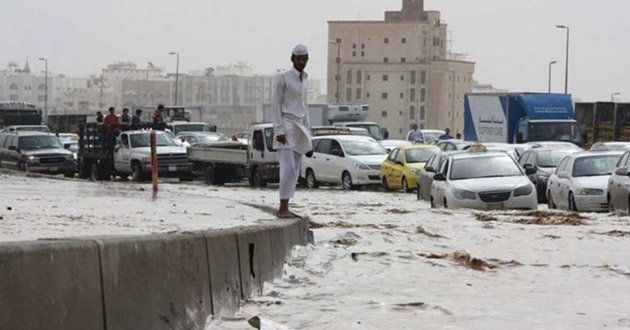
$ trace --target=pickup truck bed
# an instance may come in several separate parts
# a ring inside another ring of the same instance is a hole
[[[192,146],[187,149],[188,159],[193,162],[216,163],[241,165],[246,166],[248,163],[248,155],[247,146],[239,143],[227,142],[220,142],[222,143],[202,144]]]

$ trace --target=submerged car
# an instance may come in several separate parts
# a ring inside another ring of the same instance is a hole
[[[524,152],[521,156],[519,162],[523,168],[536,170],[529,177],[532,182],[536,187],[538,196],[539,203],[547,202],[547,183],[550,176],[554,173],[557,166],[565,157],[580,151],[578,149],[558,150],[543,148],[535,148]]]
[[[609,207],[608,202],[608,181],[611,174],[614,170],[623,153],[618,152],[585,152],[577,153],[567,156],[561,161],[553,175],[549,179],[547,191],[549,207],[552,208],[566,209],[572,211],[588,211],[592,212],[607,211]]]
[[[538,206],[535,188],[526,175],[532,170],[524,171],[512,157],[503,152],[486,151],[481,145],[479,148],[473,148],[468,152],[451,155],[446,158],[439,172],[435,175],[431,190],[431,207],[460,208],[465,208],[485,210],[506,209],[520,209],[535,210]]]
[[[29,131],[15,133],[0,133],[0,167],[30,172],[54,174],[63,174],[67,177],[73,177],[76,170],[75,166],[73,153],[65,149],[57,137],[53,134],[41,132]]]
[[[373,138],[353,135],[333,135],[313,138],[313,153],[303,157],[300,176],[304,178],[307,188],[317,188],[320,183],[335,184],[341,184],[344,190],[349,190],[360,185],[372,185],[381,184],[379,175],[382,163],[387,156],[386,150]]]
[[[429,159],[435,154],[439,152],[438,147],[427,145],[414,145],[397,148],[390,152],[389,157],[382,163],[380,175],[382,184],[385,190],[396,189],[403,189],[404,192],[410,192],[418,188],[418,183],[419,175]]]
[[[608,196],[609,210],[612,212],[616,212],[620,211],[630,215],[630,151],[626,151],[622,156],[616,166],[616,168],[609,178],[608,185]]]

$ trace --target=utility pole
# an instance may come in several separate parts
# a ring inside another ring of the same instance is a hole
[[[45,109],[44,116],[43,121],[44,119],[44,125],[48,125],[48,103],[47,105],[48,97],[48,63],[47,59],[42,57],[43,58],[39,58],[40,61],[44,61],[45,65]]]
[[[552,74],[552,66],[558,62],[556,61],[552,61],[549,63],[548,80],[548,93],[551,93]]]
[[[566,29],[566,45],[565,76],[565,94],[568,94],[568,86],[569,66],[569,49],[570,33],[570,29],[568,26],[562,25],[558,25],[557,28],[562,29]]]
[[[175,99],[174,104],[176,107],[178,100],[178,84],[179,66],[179,53],[177,52],[170,52],[169,55],[176,55],[176,75],[175,94]]]

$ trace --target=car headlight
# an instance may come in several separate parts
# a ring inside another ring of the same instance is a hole
[[[144,157],[141,159],[142,163],[148,164],[151,163],[151,157]]]
[[[37,162],[37,160],[38,160],[36,156],[31,155],[26,157],[27,162],[32,163]]]
[[[411,169],[410,171],[412,175],[417,176],[419,176],[421,172],[421,170],[417,169]]]
[[[594,196],[603,195],[604,193],[605,192],[601,189],[596,189],[584,188],[580,188],[582,189],[577,189],[577,195],[588,196]]]
[[[73,153],[73,159],[76,160],[78,159],[78,154],[77,153]]]
[[[527,185],[517,188],[514,192],[514,196],[516,197],[521,196],[525,196],[530,195],[533,191],[533,186],[531,185]]]
[[[453,189],[453,194],[456,198],[461,199],[467,199],[472,200],[476,199],[476,194],[473,192],[465,190],[455,189],[454,191]]]
[[[66,156],[66,160],[73,160],[75,159],[75,155],[73,154],[69,154],[67,155]]]
[[[358,162],[353,162],[353,166],[355,169],[364,170],[368,170],[370,169],[366,164]]]

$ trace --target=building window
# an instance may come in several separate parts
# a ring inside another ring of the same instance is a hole
[[[370,81],[371,77],[368,73],[367,77],[367,81]]]
[[[352,71],[350,70],[348,71],[347,72],[347,84],[351,84],[352,82]]]
[[[411,71],[410,76],[410,83],[412,84],[416,84],[416,71]]]
[[[417,89],[414,88],[410,89],[410,100],[411,102],[415,102],[416,100],[416,90]]]
[[[382,117],[387,117],[387,111],[382,111],[381,114]]]
[[[389,62],[389,58],[387,57],[386,56],[383,60],[384,63],[388,63]]]
[[[426,84],[426,71],[424,70],[422,70],[421,73],[420,83],[422,84]]]
[[[404,81],[404,75],[401,75],[400,77],[400,81]]]
[[[401,58],[401,63],[406,63],[406,58],[402,57],[404,58]]]
[[[13,83],[14,84],[11,84],[9,88],[11,89],[9,90],[18,90],[19,88],[17,84]]]
[[[384,92],[382,94],[382,99],[388,99],[388,93]]]
[[[366,94],[366,98],[369,99],[370,98],[370,94],[368,91]]]
[[[425,118],[426,113],[425,113],[426,111],[425,106],[421,106],[420,109],[420,120],[424,120]]]
[[[452,81],[452,76],[449,75],[449,81]]]
[[[352,49],[356,49],[357,46],[355,42],[352,46]]]
[[[382,77],[382,81],[386,81],[384,82],[388,81],[388,75],[383,75]]]
[[[356,98],[357,100],[361,100],[362,98],[362,90],[361,88],[357,88],[356,91]]]
[[[346,93],[346,100],[347,102],[351,102],[352,100],[352,88],[348,87]]]
[[[406,40],[407,42],[406,38],[402,38],[401,41],[402,44],[406,44]]]
[[[400,98],[403,99],[404,97],[404,93],[401,92],[400,94]]]
[[[415,106],[411,106],[410,109],[410,119],[415,119],[416,115],[416,108]]]
[[[460,77],[458,75],[457,80],[459,83],[460,81]]]
[[[387,44],[389,43],[389,38],[384,38],[384,43]]]
[[[44,102],[46,99],[47,98],[43,95],[39,95],[38,98],[38,102]]]
[[[353,51],[352,54],[353,57],[356,57],[356,51]]]
[[[9,96],[9,100],[12,101],[17,101],[19,100],[19,96],[14,94],[13,94]]]
[[[365,52],[363,51],[361,51],[361,57],[364,57],[365,56]]]
[[[448,95],[449,100],[450,99],[452,98],[452,94],[450,92]]]
[[[365,49],[365,44],[361,44],[361,49]]]
[[[357,71],[356,82],[357,84],[361,84],[362,82],[362,71],[360,70]]]
[[[336,38],[336,43],[338,43],[338,44],[342,42],[342,39],[340,38]]]
[[[460,99],[460,95],[458,94],[456,94],[456,99],[459,100]]]
[[[426,90],[425,88],[421,88],[420,93],[420,102],[425,102],[426,100]]]
[[[399,116],[402,116],[403,115],[403,111],[401,111],[403,110],[399,111]]]

